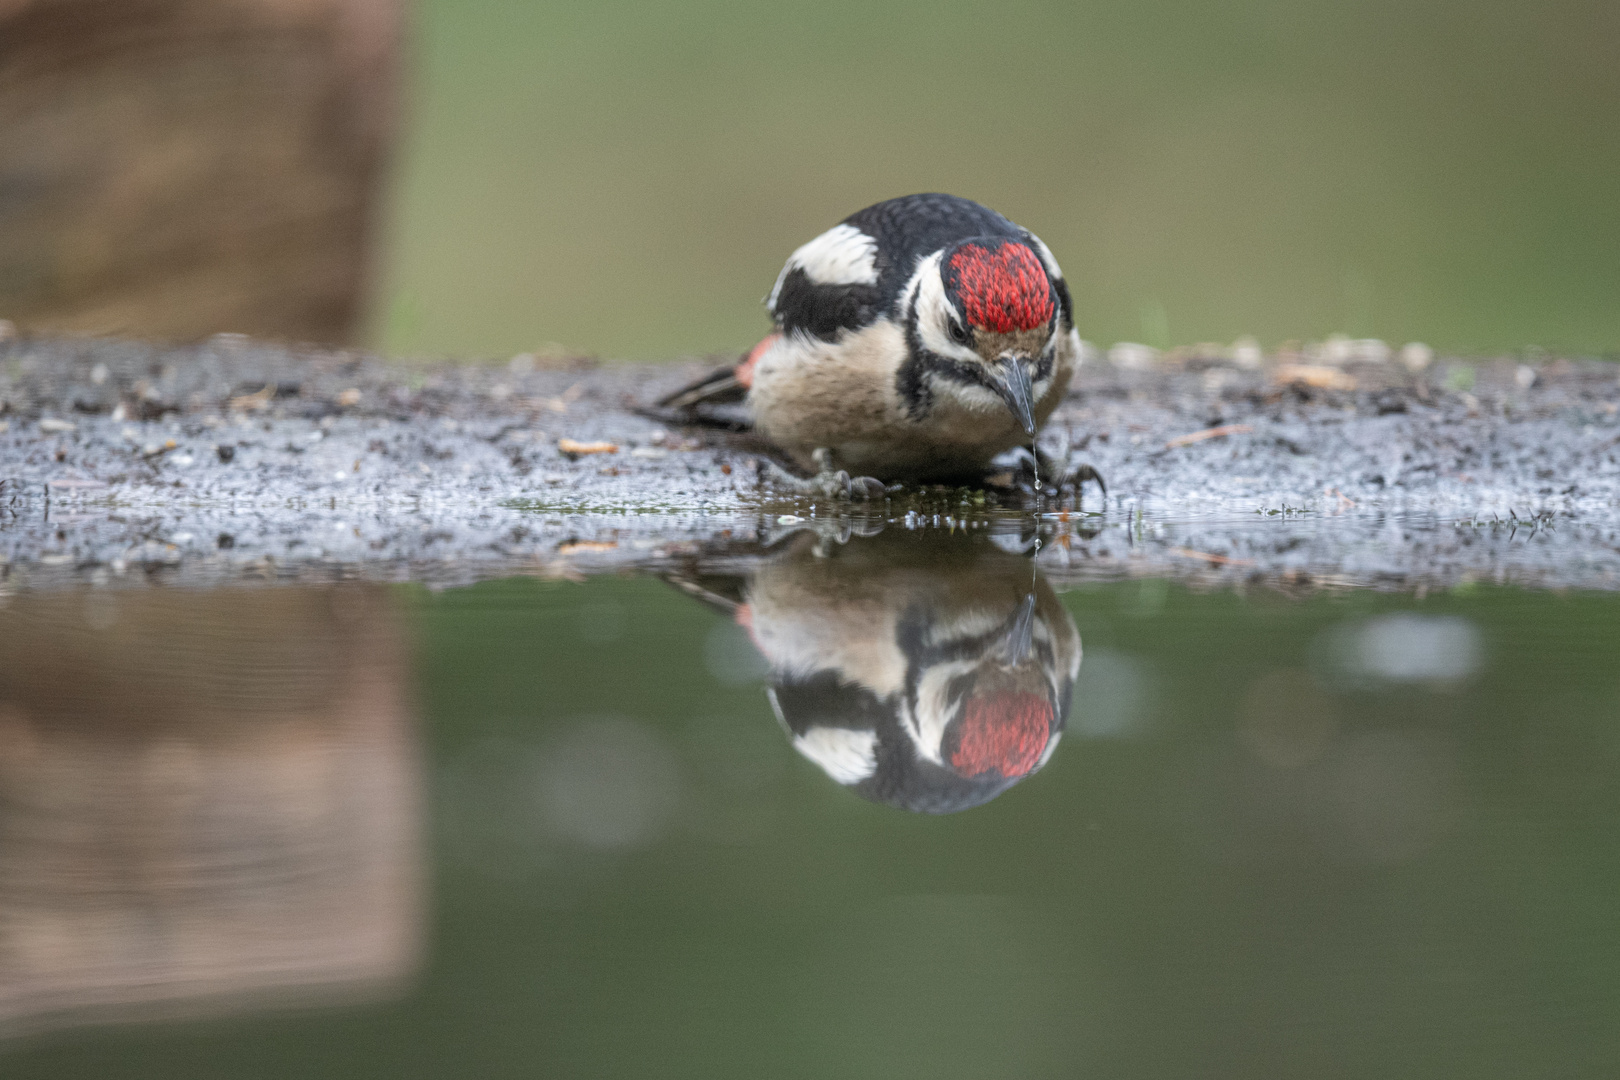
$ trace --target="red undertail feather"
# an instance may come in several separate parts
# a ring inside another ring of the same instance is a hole
[[[782,337],[781,332],[776,332],[769,335],[754,346],[734,371],[734,376],[739,384],[746,388],[752,388],[754,370],[760,357]]]
[[[660,400],[659,405],[688,411],[700,405],[712,405],[742,402],[752,385],[754,370],[760,358],[782,335],[778,332],[768,336],[752,348],[742,361],[734,367],[716,371]]]

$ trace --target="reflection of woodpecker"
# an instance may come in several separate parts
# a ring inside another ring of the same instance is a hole
[[[734,614],[771,666],[769,700],[797,750],[836,780],[865,797],[915,811],[946,813],[982,804],[1041,767],[1051,755],[1063,728],[1081,656],[1079,637],[1071,617],[1028,561],[978,539],[887,535],[853,540],[828,558],[817,556],[812,536],[800,536],[781,556],[759,567],[747,579],[689,578],[675,583]]]

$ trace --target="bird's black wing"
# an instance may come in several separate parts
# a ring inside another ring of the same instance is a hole
[[[744,575],[732,575],[671,572],[662,576],[665,582],[708,607],[730,618],[735,616],[738,609],[743,604],[748,578]]]
[[[899,197],[877,203],[850,216],[845,223],[873,237],[882,256],[877,287],[890,303],[897,299],[912,275],[919,260],[947,246],[975,236],[997,236],[1022,239],[1026,232],[997,212],[971,200],[938,192]]]
[[[832,341],[843,331],[861,329],[892,310],[919,259],[954,242],[973,236],[1024,237],[1024,232],[1000,214],[970,200],[943,194],[917,194],[886,200],[852,214],[832,230],[794,253],[784,268],[770,299],[770,310],[780,330]],[[819,253],[824,255],[836,247],[846,257],[864,246],[868,256],[866,275],[846,274],[855,259],[838,262],[838,270],[846,273],[829,272],[810,252],[826,242]]]
[[[782,722],[793,735],[804,735],[816,726],[856,730],[876,730],[892,711],[892,707],[869,687],[847,679],[839,672],[830,668],[823,668],[810,673],[779,673],[773,680],[777,709]]]
[[[876,286],[865,284],[817,284],[802,269],[791,266],[785,269],[772,312],[778,327],[788,333],[802,333],[827,341],[835,341],[841,331],[860,329],[872,323],[885,309],[884,298]]]
[[[656,404],[660,407],[689,411],[701,405],[716,405],[740,403],[746,398],[747,389],[737,376],[737,363],[716,370],[658,400]]]

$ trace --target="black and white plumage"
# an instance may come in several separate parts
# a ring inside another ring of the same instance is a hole
[[[1035,772],[1048,761],[1063,731],[1081,658],[1080,638],[1071,617],[1027,559],[1001,550],[982,537],[880,536],[854,539],[830,552],[807,532],[745,578],[672,578],[674,584],[727,613],[746,629],[770,668],[768,694],[773,711],[798,752],[840,784],[868,799],[919,812],[948,813],[983,804]]]
[[[889,481],[961,480],[982,477],[995,455],[1029,442],[1060,401],[1081,355],[1069,289],[1050,250],[1034,234],[976,202],[942,193],[891,199],[858,212],[796,250],[788,259],[766,301],[776,329],[739,364],[671,395],[662,404],[683,408],[747,398],[756,429],[804,468],[837,467]]]

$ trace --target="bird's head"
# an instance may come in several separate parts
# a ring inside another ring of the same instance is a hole
[[[971,611],[954,627],[943,621],[930,629],[930,633],[947,635],[918,653],[930,661],[919,666],[913,689],[902,707],[902,727],[914,738],[918,754],[967,778],[1011,783],[1024,777],[1044,763],[1056,743],[1059,730],[1059,678],[1053,625],[1038,613],[1038,598],[1031,592],[996,625],[981,625],[987,611]]]
[[[1041,255],[1026,242],[1002,237],[977,237],[958,242],[921,261],[906,294],[910,302],[908,330],[935,392],[956,398],[975,412],[1005,406],[1029,436],[1036,432],[1035,406],[1050,385],[1060,310],[1056,288]]]

